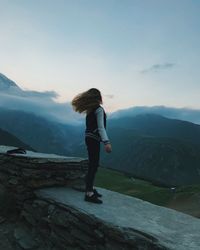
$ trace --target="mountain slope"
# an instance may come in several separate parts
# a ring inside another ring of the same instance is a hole
[[[104,153],[103,146],[102,144],[101,165],[106,167],[119,170],[137,177],[149,180],[155,183],[170,186],[194,184],[200,182],[200,155],[199,132],[200,126],[195,124],[166,118],[160,116],[150,115],[144,115],[125,119],[110,119],[108,122],[108,135],[112,143],[113,150],[111,154]],[[83,145],[74,149],[77,155],[87,156],[87,152],[84,145]]]
[[[20,90],[20,89],[15,82],[11,80],[1,73],[0,74],[0,91],[7,91],[11,89],[12,88],[14,88]]]
[[[21,147],[28,150],[33,150],[33,148],[32,148],[26,144],[24,143],[16,137],[6,131],[5,131],[1,129],[0,130],[0,145],[5,145],[10,146]]]
[[[181,108],[162,106],[164,105],[160,106],[136,106],[125,109],[118,110],[114,112],[109,115],[110,118],[118,118],[129,117],[133,117],[140,114],[155,114],[163,116],[172,119],[178,119],[184,121],[188,121],[193,123],[200,124],[200,111],[199,109]]]
[[[152,136],[138,135],[132,130],[121,130],[114,128],[110,132],[110,136],[113,146],[113,151],[111,155],[102,154],[102,164],[107,167],[119,170],[123,172],[129,173],[137,177],[152,181],[159,184],[170,185],[185,185],[199,183],[200,179],[200,146],[178,139],[163,137],[156,137]]]
[[[74,145],[79,145],[83,139],[83,136],[81,136],[82,130],[78,127],[70,125],[65,124],[60,124],[46,119],[40,116],[36,116],[36,115],[32,113],[28,113],[21,111],[2,109],[0,109],[0,127],[16,136],[21,140],[28,144],[36,150],[40,152],[50,153],[54,153],[68,155],[74,154],[71,149]]]
[[[186,140],[190,142],[200,144],[200,125],[199,125],[189,122],[173,119],[166,118],[162,116],[153,114],[142,114],[144,115],[139,115],[132,117],[115,118],[109,120],[109,127],[111,131],[113,127],[117,127],[125,129],[132,129],[136,130],[138,135],[140,134],[158,137],[167,137],[179,139],[184,140]]]
[[[62,103],[57,102],[58,95],[56,91],[52,91],[46,90],[47,91],[26,90],[19,88],[17,84],[2,74],[0,74],[0,108],[15,110],[23,111],[28,113],[32,113],[36,114],[36,116],[40,115],[46,119],[55,121],[56,122],[72,124],[78,124],[83,123],[83,116],[73,111],[72,105],[68,102]]]

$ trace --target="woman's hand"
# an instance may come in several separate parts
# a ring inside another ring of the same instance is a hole
[[[112,149],[112,147],[110,143],[109,143],[105,145],[104,144],[104,148],[107,153],[111,153]]]

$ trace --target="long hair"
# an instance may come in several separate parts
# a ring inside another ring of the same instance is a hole
[[[102,104],[102,98],[101,93],[98,89],[94,88],[92,88],[75,96],[71,102],[72,105],[74,110],[77,112],[82,113],[88,113],[94,108],[98,106],[100,105],[98,104]]]

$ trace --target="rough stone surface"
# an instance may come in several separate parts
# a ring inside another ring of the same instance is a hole
[[[9,239],[12,244],[7,246],[7,249],[11,250],[14,245],[16,250],[28,249],[35,250],[112,250],[162,250],[166,249],[179,250],[200,250],[200,244],[199,233],[200,231],[200,221],[194,217],[169,209],[157,206],[147,202],[131,197],[114,192],[99,188],[99,192],[103,193],[103,204],[95,204],[84,202],[84,193],[73,189],[76,184],[76,189],[83,190],[79,187],[83,184],[88,165],[87,161],[81,158],[42,154],[28,151],[26,155],[8,155],[4,153],[13,147],[0,146],[0,185],[5,206],[3,211],[9,210],[11,205],[12,209],[9,211],[15,211],[15,204],[17,204],[19,214],[13,229],[12,238],[9,232]],[[0,217],[0,228],[5,222],[4,217]],[[6,246],[2,242],[1,247],[6,250]]]
[[[141,249],[146,250],[151,249],[160,250],[169,249],[161,244],[156,238],[149,234],[135,230],[132,228],[121,227],[117,225],[101,219],[80,209],[48,199],[42,200],[41,198],[25,204],[23,212],[21,216],[22,220],[29,224],[29,228],[34,228],[34,230],[38,232],[38,237],[42,237],[43,241],[45,241],[47,245],[46,249],[50,249],[53,243],[57,249],[84,249],[108,250],[112,249],[119,250],[128,250]],[[28,214],[33,220],[27,219]],[[30,207],[34,207],[34,209],[30,209]]]
[[[73,189],[60,187],[62,188],[47,188],[36,191],[37,197],[51,201],[52,201],[56,204],[61,204],[67,207],[71,207],[79,213],[78,218],[89,226],[89,224],[86,218],[87,216],[94,220],[97,224],[101,221],[101,226],[93,226],[93,228],[98,230],[100,233],[108,235],[116,242],[126,243],[136,245],[144,244],[142,249],[150,249],[145,247],[145,243],[148,247],[149,242],[154,242],[157,238],[160,244],[168,249],[181,250],[196,250],[200,249],[200,240],[199,236],[200,228],[200,220],[189,215],[170,209],[154,205],[148,202],[143,201],[139,199],[124,195],[115,192],[100,188],[98,189],[103,195],[103,204],[94,204],[83,201],[83,194]],[[118,226],[118,230],[112,229]],[[98,237],[98,233],[94,234]],[[98,240],[102,239],[100,236]]]
[[[15,228],[14,232],[14,236],[16,240],[20,246],[21,248],[26,249],[33,249],[37,247],[39,243],[37,243],[37,242],[32,235],[31,235],[29,230],[23,225],[17,225],[19,226]]]
[[[9,191],[16,194],[19,207],[23,202],[25,200],[31,198],[34,196],[33,190],[39,188],[43,187],[62,186],[74,186],[74,188],[80,189],[84,187],[84,180],[87,170],[88,165],[88,161],[85,159],[77,157],[68,157],[51,154],[45,154],[28,151],[27,150],[27,154],[14,154],[10,155],[6,154],[6,151],[14,148],[15,147],[4,146],[0,146],[0,183]]]

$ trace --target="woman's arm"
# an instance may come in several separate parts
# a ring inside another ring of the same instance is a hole
[[[100,106],[95,112],[95,114],[97,118],[97,124],[98,128],[97,128],[102,141],[105,145],[108,144],[110,144],[110,141],[107,135],[106,130],[104,126],[104,111],[102,107]]]
[[[111,153],[112,149],[110,141],[107,135],[106,130],[104,126],[104,111],[102,107],[100,106],[95,112],[97,119],[97,124],[98,128],[97,128],[100,135],[101,139],[104,144],[105,150],[107,153]]]

